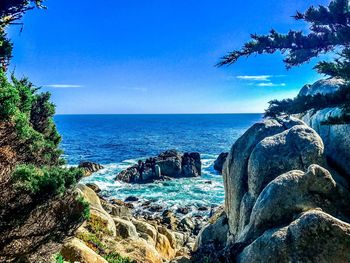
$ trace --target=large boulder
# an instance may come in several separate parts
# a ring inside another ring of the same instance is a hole
[[[300,96],[313,96],[318,94],[322,94],[323,95],[336,92],[345,82],[342,79],[338,78],[330,78],[326,79],[323,79],[318,81],[311,85],[306,85],[300,90],[299,95]]]
[[[228,152],[224,152],[220,154],[217,158],[214,163],[214,169],[220,173],[221,175],[223,167],[223,166],[229,153]]]
[[[278,134],[296,125],[301,125],[305,124],[300,119],[292,118],[287,118],[267,119],[262,122],[256,123],[239,138],[232,147],[223,168],[223,173],[225,192],[225,208],[229,221],[230,231],[232,235],[235,235],[239,227],[241,202],[248,189],[248,173],[247,169],[250,157],[255,147],[265,138],[271,136]]]
[[[160,154],[156,157],[152,157],[148,159],[144,162],[140,161],[139,164],[132,166],[121,172],[116,176],[116,180],[123,181],[129,183],[147,183],[162,179],[168,177],[172,178],[191,177],[196,177],[201,175],[201,161],[199,153],[181,153],[175,150],[170,150]]]
[[[162,257],[156,249],[153,244],[150,243],[143,239],[126,239],[128,240],[123,240],[116,245],[114,249],[124,257],[127,257],[134,261],[138,263],[163,263],[163,259]]]
[[[90,188],[85,185],[81,184],[80,183],[77,187],[77,189],[78,193],[83,196],[86,201],[90,204],[90,221],[93,221],[104,227],[112,236],[116,236],[116,228],[115,224],[111,215],[106,212],[102,206],[100,199],[94,191]]]
[[[198,248],[203,247],[205,247],[209,245],[214,245],[216,249],[221,249],[226,246],[228,231],[228,223],[227,216],[225,212],[226,211],[221,211],[214,222],[210,222],[205,226],[202,228],[198,235],[196,239],[196,242],[194,247],[194,251],[198,250]]]
[[[241,233],[237,236],[237,242],[250,242],[260,236],[267,230],[276,226],[283,225],[287,222],[291,222],[295,216],[307,210],[319,208],[328,213],[341,218],[345,218],[350,211],[346,204],[350,201],[349,195],[344,194],[344,189],[336,183],[329,172],[325,169],[317,165],[311,165],[306,172],[296,170],[288,172],[279,176],[266,186],[257,199],[250,215],[250,222]]]
[[[330,117],[336,118],[342,115],[342,110],[339,108],[326,108],[318,111],[311,110],[305,113],[301,114],[301,118],[305,123],[316,131],[321,137],[324,143],[325,149],[325,153],[328,160],[332,167],[347,176],[348,180],[350,179],[350,165],[349,167],[350,159],[350,135],[350,124],[326,124]]]
[[[73,262],[80,262],[99,263],[109,263],[104,258],[100,256],[90,248],[85,245],[82,241],[76,238],[72,238],[69,242],[65,243],[60,252],[60,253],[66,261]]]
[[[350,252],[350,224],[350,210],[348,205],[350,201],[350,192],[345,181],[339,179],[339,175],[333,176],[334,171],[329,169],[324,154],[324,145],[320,136],[303,122],[292,118],[265,119],[262,123],[254,124],[233,146],[226,161],[223,170],[225,191],[225,208],[228,219],[227,241],[223,256],[229,262],[349,262]],[[197,239],[196,250],[215,262],[219,261],[222,256],[208,241],[223,229],[218,217],[215,222],[203,229]]]
[[[117,239],[125,239],[130,238],[134,239],[138,238],[138,234],[135,225],[130,221],[115,217],[114,220],[114,221],[116,228],[116,235]]]
[[[310,210],[299,217],[287,226],[279,228],[272,228],[259,237],[251,244],[244,249],[237,258],[237,263],[266,262],[286,263],[291,262],[308,262],[312,263],[325,262],[332,262],[337,263],[350,262],[350,226],[349,224],[318,210]]]
[[[310,165],[315,163],[320,164],[324,164],[323,153],[324,149],[322,140],[314,130],[304,125],[298,125],[278,134],[265,138],[257,144],[252,152],[248,162],[248,191],[252,196],[257,197],[265,186],[280,174],[294,169],[306,170]]]

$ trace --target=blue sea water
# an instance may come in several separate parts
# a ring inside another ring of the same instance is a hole
[[[64,157],[70,165],[77,165],[81,161],[90,161],[101,163],[106,168],[82,180],[86,183],[91,182],[96,183],[102,190],[103,195],[110,198],[124,199],[131,195],[139,197],[141,201],[149,200],[163,207],[175,210],[179,207],[188,206],[192,212],[201,206],[221,205],[224,200],[224,192],[222,176],[213,169],[213,163],[218,154],[229,150],[233,143],[254,123],[262,119],[261,114],[196,114],[192,115],[57,115],[55,119],[58,129],[63,138],[61,146],[65,153]],[[187,178],[163,182],[158,182],[142,185],[134,185],[114,181],[115,176],[122,170],[142,159],[156,155],[168,149],[175,149],[185,152],[195,151],[201,153],[202,165],[202,176],[198,178]]]

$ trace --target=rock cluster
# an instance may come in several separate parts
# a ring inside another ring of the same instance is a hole
[[[103,166],[97,163],[89,162],[81,162],[78,167],[83,169],[85,173],[85,176],[90,176],[91,174],[96,172],[104,168]]]
[[[129,183],[146,183],[151,182],[162,179],[171,178],[192,177],[196,177],[201,175],[201,161],[199,153],[181,153],[175,150],[170,150],[160,154],[156,157],[147,159],[145,162],[141,161],[136,165],[132,166],[125,170],[121,172],[116,176],[116,180],[123,181]]]
[[[197,239],[197,250],[203,252],[203,248],[212,246],[214,234],[225,232],[227,240],[216,238],[216,249],[224,247],[221,254],[214,260],[232,262],[350,262],[350,210],[347,205],[350,200],[350,194],[346,182],[331,174],[328,167],[324,153],[324,145],[319,135],[302,121],[294,118],[279,118],[265,120],[252,126],[233,146],[227,158],[223,171],[225,191],[225,212],[203,229]]]
[[[121,201],[112,203],[98,196],[93,190],[86,186],[80,184],[77,188],[79,193],[90,205],[90,217],[77,231],[74,238],[67,240],[64,244],[60,252],[64,259],[71,262],[107,262],[105,258],[107,258],[111,255],[117,255],[122,258],[128,258],[132,261],[137,262],[161,263],[178,259],[187,260],[195,242],[194,235],[198,233],[199,229],[198,223],[190,218],[179,219],[170,211],[165,211],[160,219],[148,219],[133,216],[130,209]]]

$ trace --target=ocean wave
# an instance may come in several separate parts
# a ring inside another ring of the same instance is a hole
[[[159,213],[165,209],[170,209],[175,211],[181,207],[187,207],[191,213],[208,213],[210,207],[219,205],[223,203],[224,199],[223,178],[212,168],[217,155],[206,154],[202,154],[202,176],[195,178],[182,178],[169,181],[158,181],[147,184],[130,184],[114,180],[115,176],[121,171],[136,163],[140,158],[131,159],[125,160],[119,163],[115,163],[105,164],[103,169],[82,180],[83,183],[95,183],[100,187],[102,195],[110,199],[114,198],[123,200],[129,196],[138,196],[139,202],[135,203],[135,211],[145,210],[141,203],[152,200],[152,206],[158,205],[164,209],[154,213]],[[207,211],[198,211],[198,208],[204,206],[209,207]]]

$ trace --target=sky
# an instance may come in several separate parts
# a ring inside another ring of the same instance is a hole
[[[20,26],[14,26],[9,29],[9,34],[14,42],[14,56],[11,66],[17,77],[26,76],[37,86],[41,86],[43,91],[50,91],[58,114],[125,114],[178,113],[262,113],[270,100],[294,97],[304,84],[313,82],[323,77],[311,70],[315,62],[286,71],[281,54],[256,56],[241,59],[238,63],[229,67],[214,67],[220,57],[233,50],[239,48],[248,40],[251,33],[264,34],[272,28],[284,33],[291,29],[309,30],[305,24],[295,21],[291,17],[297,10],[303,11],[310,5],[328,4],[327,0],[268,0],[247,1],[243,0],[147,0],[137,0],[131,1],[111,0],[97,1],[47,0],[45,4],[48,9],[29,11],[23,19],[24,26],[22,32]]]

